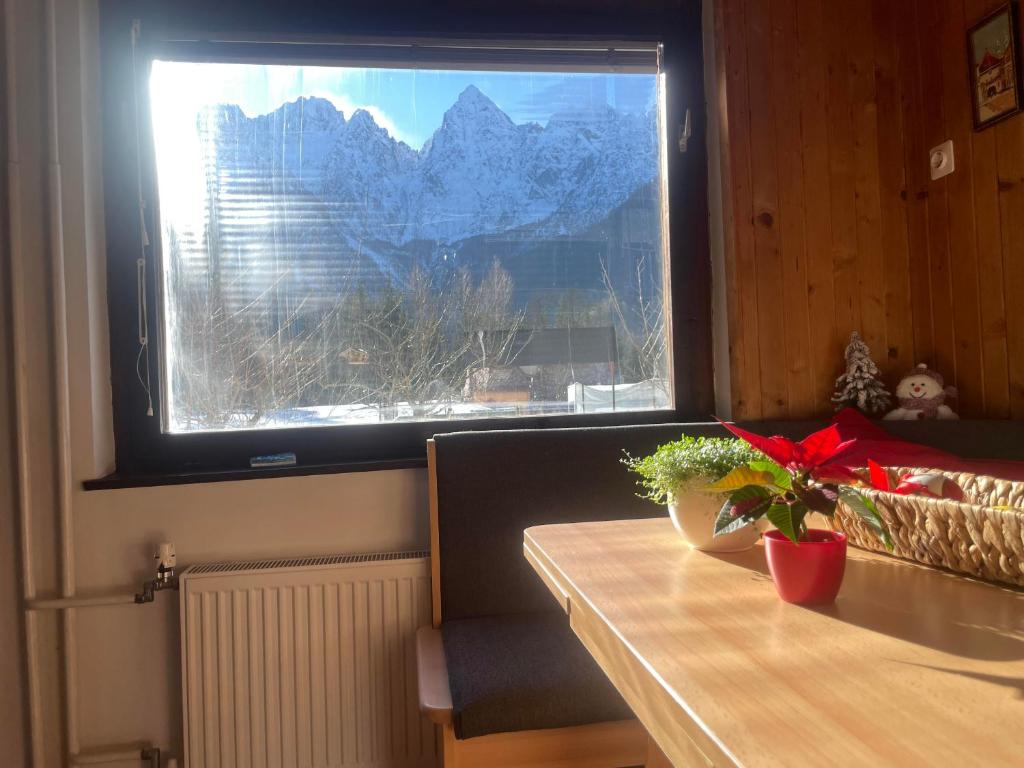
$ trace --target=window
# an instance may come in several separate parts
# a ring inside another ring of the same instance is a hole
[[[671,406],[663,290],[666,249],[659,89],[653,50],[649,74],[365,68],[154,61],[150,80],[160,217],[163,420],[167,432],[271,428],[667,408]]]
[[[135,295],[124,294],[138,312],[138,335],[113,330],[118,313],[129,317],[113,286],[129,284],[111,243],[111,305],[118,462],[148,469],[242,467],[250,456],[289,449],[314,462],[415,457],[431,432],[470,427],[662,420],[679,416],[694,366],[680,366],[670,208],[670,111],[661,37],[631,40],[388,39],[213,41],[144,33],[135,25],[130,103],[137,159],[136,198],[144,225],[136,233]],[[122,188],[108,189],[108,209],[130,210],[132,178],[107,160]],[[107,128],[117,158],[128,154]],[[142,448],[126,455],[122,442]]]

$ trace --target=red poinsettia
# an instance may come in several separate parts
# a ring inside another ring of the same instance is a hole
[[[725,428],[757,449],[791,473],[807,475],[819,480],[857,481],[857,476],[838,460],[847,450],[856,444],[856,440],[842,440],[837,426],[833,424],[796,442],[780,436],[764,437],[719,420]]]
[[[729,494],[716,521],[714,535],[722,535],[737,530],[765,517],[792,541],[797,542],[807,535],[806,516],[813,511],[832,517],[840,499],[873,529],[888,547],[892,546],[890,536],[873,502],[850,485],[860,479],[840,461],[843,454],[855,444],[855,440],[842,441],[835,424],[796,442],[780,436],[765,437],[721,421],[729,431],[766,455],[771,461],[756,461],[735,469],[708,489]]]

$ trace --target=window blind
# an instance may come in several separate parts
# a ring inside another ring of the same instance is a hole
[[[654,42],[592,41],[577,40],[549,41],[500,40],[445,42],[428,39],[330,39],[319,36],[288,40],[256,39],[165,39],[153,41],[148,48],[154,57],[169,60],[232,63],[281,63],[312,66],[324,65],[344,67],[446,69],[481,71],[507,71],[592,72],[634,74],[656,74],[659,67],[660,45]]]

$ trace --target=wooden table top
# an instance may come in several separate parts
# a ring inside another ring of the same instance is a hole
[[[811,609],[786,604],[776,596],[760,545],[745,553],[712,555],[687,549],[667,519],[541,526],[524,531],[524,554],[569,614],[572,627],[674,765],[730,766],[1024,766],[1024,593],[974,581],[877,554],[850,548],[845,580],[836,605]]]

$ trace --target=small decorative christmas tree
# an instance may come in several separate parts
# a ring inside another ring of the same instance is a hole
[[[836,391],[832,399],[838,410],[850,406],[855,407],[867,414],[881,413],[887,409],[891,401],[890,394],[879,377],[879,370],[871,358],[869,348],[860,337],[858,331],[853,331],[845,351],[846,372],[836,379]]]

